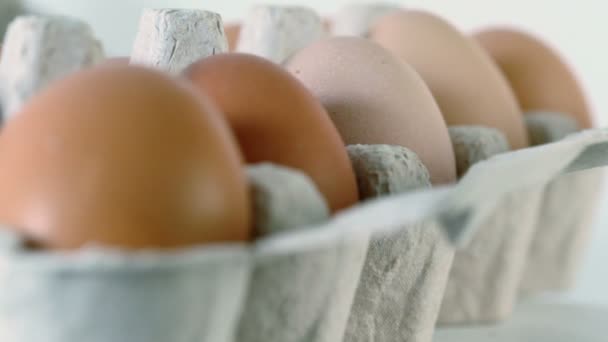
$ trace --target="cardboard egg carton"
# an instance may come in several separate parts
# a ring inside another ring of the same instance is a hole
[[[185,68],[199,59],[228,51],[228,44],[225,34],[221,17],[218,13],[197,10],[152,9],[145,9],[139,23],[139,32],[136,38],[131,56],[131,63],[144,65],[155,68],[174,74],[179,74]]]
[[[474,165],[458,185],[403,194],[371,201],[322,223],[297,227],[286,223],[287,231],[275,230],[250,245],[212,246],[173,252],[124,252],[90,247],[74,254],[55,254],[29,250],[19,238],[5,231],[0,246],[0,335],[3,341],[188,341],[194,339],[205,341],[363,341],[373,339],[387,341],[406,337],[414,341],[430,341],[443,291],[448,278],[453,249],[440,233],[447,233],[453,244],[465,236],[497,228],[484,225],[503,215],[517,217],[520,213],[502,205],[515,191],[524,194],[553,178],[556,173],[580,167],[591,155],[608,149],[608,131],[580,133],[557,143],[500,155]],[[284,207],[299,208],[317,222],[326,211],[311,182],[306,182],[301,174],[282,169],[284,180],[292,175],[296,186],[288,187],[290,195],[271,196]],[[412,184],[413,174],[426,172],[412,152],[400,147],[357,147],[375,152],[377,160],[395,160],[395,154],[405,156],[414,162],[401,164],[400,172],[394,162],[385,163],[382,169],[369,157],[367,182],[378,182],[377,173],[407,175],[401,179]],[[486,172],[507,167],[520,171],[522,167],[539,177],[531,184],[522,177],[502,188],[484,182]],[[455,196],[463,192],[473,195],[461,202]],[[370,325],[366,317],[383,317]],[[474,280],[487,284],[489,279],[481,277]],[[283,223],[290,218],[289,212],[284,212]],[[312,194],[304,201],[299,193]],[[503,223],[499,226],[507,230],[513,227]],[[275,187],[274,192],[281,192],[284,187]],[[365,172],[359,171],[358,178],[365,177]]]
[[[87,24],[75,19],[63,17],[23,16],[17,18],[9,25],[3,45],[0,67],[0,89],[2,97],[3,118],[9,118],[22,107],[29,98],[52,82],[71,73],[98,63],[104,59],[104,53],[100,42],[95,38],[92,30]]]
[[[559,229],[563,236],[584,235],[586,211],[558,211],[559,204],[577,200],[579,188],[569,177],[585,177],[581,171],[608,164],[608,130],[598,129],[562,136],[573,131],[550,119],[529,123],[531,133],[563,132],[539,142],[557,141],[508,153],[503,135],[497,131],[478,127],[451,127],[461,180],[457,184],[435,188],[429,186],[427,170],[413,151],[397,146],[348,146],[364,203],[330,218],[327,205],[310,180],[298,171],[269,165],[251,166],[249,171],[256,214],[256,230],[263,235],[250,244],[217,245],[172,252],[149,251],[131,252],[91,247],[70,255],[28,250],[22,238],[0,229],[0,340],[26,342],[116,341],[121,342],[211,341],[215,342],[296,341],[326,342],[345,341],[430,341],[438,316],[445,322],[467,324],[504,318],[511,312],[522,282],[526,284],[525,267],[538,245],[549,247],[541,232],[549,220],[582,222]],[[214,25],[195,25],[200,19],[219,18],[201,10],[147,12],[161,14],[162,20],[185,20],[184,27],[203,28],[203,32],[177,29],[170,22],[165,25],[143,25],[139,35],[155,38],[142,46],[162,46],[173,49],[197,46],[197,53],[214,50],[186,43],[197,39],[222,46],[222,30],[203,34]],[[171,73],[183,68],[181,61],[191,57],[187,51],[174,51],[168,60],[160,48],[148,49],[154,64]],[[581,251],[565,239],[538,259],[537,269],[561,256],[561,248]],[[165,37],[177,38],[178,45]]]
[[[500,200],[491,214],[481,223],[480,228],[466,248],[457,251],[451,271],[438,321],[439,325],[456,324],[487,323],[507,318],[511,313],[516,302],[521,277],[537,220],[542,198],[543,185],[536,185],[509,193]],[[455,148],[459,174],[466,172],[469,167],[496,154],[506,153],[509,149],[506,139],[496,130],[484,128],[459,127],[449,129]]]
[[[236,49],[236,52],[254,54],[280,64],[284,62],[295,53],[316,40],[323,38],[325,34],[321,17],[313,10],[307,7],[287,6],[260,6],[253,7],[243,21]]]
[[[562,291],[572,289],[582,262],[582,258],[590,238],[593,221],[599,203],[605,170],[593,169],[559,177],[545,187],[538,220],[520,289],[521,295],[527,297],[547,291]],[[532,143],[537,145],[559,140],[577,130],[577,123],[572,117],[551,113],[528,113],[526,120]]]

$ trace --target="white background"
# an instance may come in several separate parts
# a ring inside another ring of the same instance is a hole
[[[608,97],[605,93],[608,89],[608,7],[603,0],[410,0],[398,2],[406,6],[431,10],[447,18],[464,31],[470,32],[491,24],[509,25],[530,30],[555,46],[576,70],[589,96],[598,124],[604,126],[607,121]],[[219,12],[227,20],[233,20],[243,16],[250,6],[261,1],[249,0],[25,0],[28,5],[41,11],[73,15],[86,19],[94,28],[105,44],[108,52],[113,55],[128,55],[136,31],[139,15],[143,7],[197,7]],[[598,217],[593,243],[581,274],[578,288],[571,296],[572,300],[608,305],[608,273],[606,266],[608,262],[608,200],[604,199]],[[345,4],[355,2],[350,0],[310,0],[306,1],[273,1],[278,4],[302,4],[313,7],[325,14],[330,14]]]

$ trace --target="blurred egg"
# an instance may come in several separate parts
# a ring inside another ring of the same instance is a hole
[[[158,72],[138,67],[117,66],[95,68],[80,72],[56,83],[34,98],[0,132],[0,222],[21,232],[42,247],[53,249],[74,249],[91,243],[123,248],[170,248],[208,243],[247,240],[250,235],[249,201],[246,180],[237,145],[221,115],[208,99],[200,95],[186,82],[179,82]]]
[[[391,13],[378,20],[371,30],[371,38],[413,66],[426,82],[438,103],[448,125],[477,125],[495,128],[505,133],[512,148],[517,149],[529,146],[524,122],[516,98],[507,81],[489,55],[474,41],[440,18],[426,12],[399,10]]]
[[[225,32],[228,42],[229,47],[229,51],[232,52],[236,50],[240,34],[241,28],[241,27],[240,23],[227,23],[224,27]]]
[[[429,170],[432,182],[438,184],[453,182],[456,177],[454,154],[445,122],[430,91],[418,74],[408,65],[378,45],[363,38],[343,37],[336,37],[316,43],[301,51],[292,58],[287,65],[288,70],[307,86],[326,108],[331,118],[347,144],[382,144],[404,146],[416,152]]]
[[[111,57],[113,58],[108,58],[102,62],[101,61],[101,65],[110,66],[125,66],[129,64],[130,62],[130,57]]]
[[[573,73],[557,52],[540,40],[528,34],[508,29],[492,29],[475,34],[475,37],[494,59],[509,81],[515,93],[524,112],[545,111],[559,112],[575,116],[582,128],[591,128],[593,124],[593,119],[585,99],[584,93]]]
[[[280,66],[262,58],[251,55],[234,53],[219,55],[203,59],[186,70],[185,75],[204,93],[209,94],[222,110],[236,135],[248,163],[271,162],[301,170],[313,180],[324,195],[333,211],[349,207],[358,201],[358,192],[354,172],[343,143],[339,135],[324,109],[307,89]]]

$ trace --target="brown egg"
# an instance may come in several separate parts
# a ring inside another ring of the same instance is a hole
[[[111,66],[115,66],[128,65],[130,62],[130,57],[111,57],[102,62],[101,65]]]
[[[246,159],[248,163],[270,162],[295,168],[305,172],[316,184],[334,211],[349,207],[358,201],[358,193],[354,172],[343,143],[339,135],[324,109],[303,85],[278,65],[256,56],[243,54],[224,54],[203,59],[186,70],[185,75],[204,93],[208,93],[224,113],[237,137]]]
[[[385,16],[376,22],[371,31],[371,38],[413,66],[427,83],[439,105],[448,125],[480,125],[498,129],[505,133],[512,148],[517,149],[529,146],[524,122],[516,98],[507,81],[489,55],[474,41],[440,18],[426,12],[399,10]]]
[[[593,124],[593,119],[585,99],[584,94],[573,73],[557,52],[543,42],[528,34],[508,29],[491,29],[474,35],[475,37],[494,59],[509,81],[519,101],[520,105],[525,112],[540,111],[546,111],[559,112],[572,115],[577,119],[583,128],[591,128]]]
[[[451,183],[456,179],[455,161],[452,147],[445,122],[435,101],[428,88],[418,74],[408,65],[375,43],[362,38],[337,37],[322,41],[312,45],[296,54],[288,63],[288,70],[304,83],[323,104],[347,144],[387,144],[407,147],[417,153],[429,170],[433,184]]]
[[[247,240],[250,235],[249,201],[246,180],[236,142],[215,106],[185,82],[179,82],[161,73],[139,67],[116,66],[111,68],[102,67],[85,70],[56,83],[30,101],[20,113],[4,127],[0,135],[0,223],[14,227],[43,247],[54,249],[73,249],[92,243],[125,248],[170,248],[208,243]]]
[[[240,34],[241,28],[241,27],[240,23],[227,23],[224,27],[225,33],[228,41],[229,49],[230,52],[234,52],[236,50]]]

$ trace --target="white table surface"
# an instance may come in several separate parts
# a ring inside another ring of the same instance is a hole
[[[439,329],[436,334],[434,342],[566,342],[608,342],[608,308],[588,305],[569,304],[559,300],[548,298],[543,299],[521,304],[512,318],[504,323],[492,326],[487,326]]]

